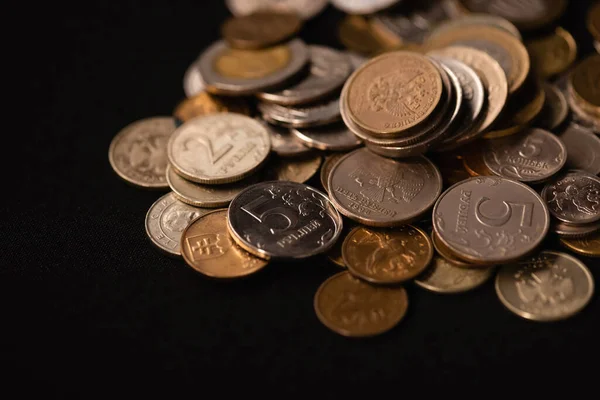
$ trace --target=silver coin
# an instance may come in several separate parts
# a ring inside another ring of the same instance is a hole
[[[309,48],[310,70],[309,74],[299,82],[287,87],[283,90],[260,92],[256,94],[258,98],[266,102],[270,102],[282,105],[297,105],[309,103],[319,100],[331,94],[342,86],[352,71],[352,67],[349,57],[344,53],[327,47],[315,45],[311,45]]]
[[[295,127],[299,128],[308,127],[314,127],[326,125],[336,121],[340,119],[339,98],[338,98],[321,103],[313,104],[301,107],[283,106],[275,104],[262,102],[258,104],[258,109],[265,120],[273,124],[288,127]]]
[[[155,246],[161,250],[171,255],[180,256],[180,242],[182,234],[186,227],[195,219],[211,211],[211,210],[193,207],[178,200],[173,193],[168,193],[161,197],[151,206],[146,215],[145,222],[145,227],[147,235]]]
[[[564,95],[555,85],[546,82],[542,84],[545,94],[545,100],[543,108],[541,112],[540,118],[537,118],[537,124],[541,127],[549,130],[553,130],[562,124],[568,116],[569,110],[569,106]]]
[[[580,261],[569,254],[551,251],[543,251],[534,257],[501,267],[496,277],[495,288],[500,301],[511,311],[519,316],[530,320],[541,321],[552,321],[561,320],[572,316],[584,308],[590,301],[594,292],[594,279],[587,267]]]
[[[330,3],[336,8],[348,14],[355,15],[362,15],[371,14],[392,7],[401,1],[399,0],[330,0]]]
[[[571,122],[559,136],[562,141],[566,146],[568,155],[566,165],[572,169],[580,169],[596,175],[600,174],[600,138],[582,126]]]
[[[183,83],[184,92],[187,97],[192,97],[197,94],[205,90],[206,86],[199,69],[199,61],[195,60],[188,68],[184,74]]]
[[[256,256],[267,259],[301,259],[325,252],[332,247],[338,238],[343,227],[342,219],[325,194],[309,186],[298,183],[278,181],[271,181],[254,185],[241,192],[232,202],[228,210],[228,228],[233,238],[240,246]]]
[[[549,212],[545,203],[535,191],[524,184],[516,181],[498,177],[485,177],[481,176],[462,181],[452,186],[443,193],[437,201],[433,210],[433,228],[441,242],[460,258],[475,264],[497,264],[514,260],[526,255],[535,249],[542,241],[548,232],[550,219]]]
[[[441,174],[432,162],[423,156],[395,161],[379,156],[362,147],[346,155],[334,165],[329,175],[328,184],[330,198],[338,210],[347,217],[368,226],[387,227],[405,224],[417,219],[429,210],[441,192],[442,186]]]
[[[328,4],[328,0],[225,0],[226,5],[232,14],[236,16],[242,16],[251,14],[257,11],[262,11],[266,10],[282,12],[290,12],[298,14],[301,18],[306,20],[314,17],[322,11]]]
[[[337,123],[318,128],[293,128],[289,131],[306,145],[306,146],[322,150],[337,151],[346,151],[355,149],[361,145],[362,141],[353,134],[341,121]]]
[[[600,222],[596,222],[588,224],[573,225],[558,221],[554,221],[551,226],[551,230],[558,235],[565,238],[572,238],[570,239],[582,238],[590,236],[600,231]]]
[[[518,28],[530,30],[534,28],[539,28],[541,23],[547,23],[559,16],[567,3],[566,1],[548,0],[460,0],[468,11],[478,13],[485,13],[502,17],[513,22]]]
[[[313,152],[313,150],[306,146],[293,135],[290,132],[289,128],[282,127],[270,124],[265,121],[260,120],[269,131],[271,142],[271,151],[281,157],[294,157],[307,155]]]
[[[428,39],[432,39],[443,35],[454,29],[471,25],[483,25],[492,26],[503,30],[511,34],[522,41],[522,37],[515,25],[506,19],[501,17],[489,14],[485,14],[469,13],[468,15],[442,22],[435,27],[428,35]]]
[[[462,268],[452,263],[440,256],[435,256],[427,270],[414,280],[415,284],[427,290],[439,293],[462,293],[476,288],[488,281],[495,271],[494,268]]]
[[[282,68],[260,78],[225,76],[217,70],[215,65],[217,59],[221,54],[230,48],[224,40],[216,42],[204,51],[199,58],[199,71],[206,85],[206,90],[214,94],[227,95],[246,95],[274,88],[301,72],[308,60],[308,48],[301,39],[293,39],[285,45],[289,51],[290,61]],[[247,51],[238,50],[246,55]]]
[[[483,153],[483,160],[488,169],[496,175],[524,182],[543,182],[562,169],[566,162],[567,156],[567,148],[558,137],[546,130],[535,128],[525,130],[518,135],[488,140]]]
[[[428,30],[418,26],[408,17],[404,15],[380,13],[371,17],[371,22],[380,29],[390,35],[400,37],[403,41],[411,43],[422,43],[427,35]]]
[[[327,192],[329,192],[328,183],[329,176],[333,167],[340,159],[346,155],[346,153],[334,153],[324,158],[325,159],[322,164],[320,171],[320,182],[323,188]]]
[[[596,176],[583,171],[569,171],[551,182],[549,182],[542,190],[541,196],[546,203],[551,214],[559,220],[569,224],[589,224],[600,220],[600,179]]]

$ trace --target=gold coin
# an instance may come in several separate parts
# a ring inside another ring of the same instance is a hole
[[[341,153],[335,153],[327,156],[322,164],[320,174],[320,181],[323,188],[327,193],[329,190],[327,183],[328,182],[328,178],[333,167],[337,161],[348,153],[339,152]]]
[[[195,117],[201,116],[213,113],[228,112],[232,112],[246,115],[250,115],[250,108],[247,102],[243,99],[230,97],[224,98],[209,94],[206,92],[200,92],[192,97],[185,99],[177,105],[173,113],[176,120],[180,124]]]
[[[284,68],[290,63],[292,56],[289,47],[285,45],[280,45],[270,48],[258,50],[242,50],[229,48],[225,48],[216,58],[214,62],[214,69],[221,75],[228,78],[247,79],[259,79],[270,75]]]
[[[264,181],[272,180],[289,181],[300,183],[304,183],[311,179],[316,173],[321,165],[322,159],[321,155],[310,155],[312,156],[307,156],[292,158],[282,158],[273,155],[263,170],[264,177]]]
[[[181,252],[186,263],[197,271],[207,276],[215,278],[238,278],[253,274],[267,265],[267,261],[263,260],[252,255],[241,248],[232,240],[227,229],[227,209],[220,209],[208,213],[196,219],[183,231],[181,239]]]
[[[571,239],[567,238],[560,238],[560,243],[569,249],[578,254],[589,257],[600,257],[600,233],[596,233],[590,236],[582,238]]]
[[[405,282],[419,275],[430,264],[433,254],[433,247],[427,234],[417,227],[410,225],[404,225],[391,229],[381,229],[362,227],[358,227],[352,230],[344,240],[342,247],[342,254],[345,265],[353,275],[372,283],[381,284],[395,284]]]
[[[595,41],[600,41],[600,1],[597,1],[590,9],[587,15],[587,28],[594,38]]]
[[[349,89],[345,99],[350,118],[358,125],[371,133],[381,135],[394,134],[418,125],[427,119],[440,103],[443,89],[440,73],[434,64],[425,56],[415,53],[404,51],[395,51],[382,54],[370,60],[353,73],[348,80],[347,84]]]
[[[249,15],[229,18],[222,26],[221,30],[221,34],[231,47],[239,49],[262,49],[282,42],[294,35],[299,31],[302,25],[302,21],[299,16],[293,13],[288,13],[265,11],[260,11]]]
[[[569,93],[574,99],[578,106],[585,111],[596,115],[600,115],[600,54],[595,54],[587,57],[576,66],[570,75],[569,83]]]
[[[341,22],[338,29],[338,37],[344,46],[351,50],[364,55],[371,55],[397,46],[402,43],[396,39],[391,40],[389,35],[383,36],[376,31],[365,17],[357,15],[347,15]]]
[[[329,278],[320,286],[315,295],[314,306],[317,317],[326,327],[341,335],[349,337],[368,337],[378,335],[388,331],[398,324],[406,314],[408,307],[408,297],[406,291],[403,287],[388,287],[371,285],[354,277],[347,271],[343,271]]]
[[[542,37],[530,40],[525,43],[531,59],[532,66],[539,78],[546,79],[566,71],[576,59],[577,51],[577,46],[575,41],[571,34],[561,27],[557,27],[552,33]]]

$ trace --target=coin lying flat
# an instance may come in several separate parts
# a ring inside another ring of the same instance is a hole
[[[325,252],[331,248],[340,235],[343,224],[342,219],[325,194],[309,186],[298,183],[282,181],[270,181],[254,185],[241,192],[230,204],[228,214],[228,224],[229,230],[235,241],[246,250],[262,258],[301,259]]]
[[[226,0],[225,3],[232,14],[239,16],[248,15],[258,11],[267,10],[288,13],[295,13],[305,20],[313,18],[323,10],[328,3],[327,0]]]
[[[321,165],[322,161],[322,157],[318,154],[311,154],[306,156],[290,158],[272,157],[261,172],[263,181],[268,180],[272,180],[287,181],[299,183],[305,183],[311,179],[316,173]]]
[[[576,99],[575,103],[585,111],[600,117],[600,90],[598,90],[598,82],[600,79],[600,54],[594,54],[587,57],[577,64],[570,75],[568,83],[569,87],[569,93]]]
[[[247,15],[229,18],[221,27],[221,34],[228,44],[234,48],[241,49],[260,49],[276,45],[288,39],[296,34],[300,29],[302,25],[302,21],[296,13],[288,13],[260,10]]]
[[[575,123],[570,123],[559,136],[559,137],[566,146],[568,155],[566,165],[572,169],[580,169],[596,175],[600,174],[600,138],[585,128]]]
[[[265,127],[254,119],[240,114],[228,113],[206,115],[187,121],[174,132],[169,140],[167,153],[169,161],[176,172],[187,179],[198,183],[213,184],[230,183],[240,180],[254,172],[266,159],[270,151],[270,141],[269,134]]]
[[[561,27],[557,27],[553,32],[545,36],[533,39],[526,42],[527,49],[531,58],[531,63],[538,76],[543,79],[555,76],[567,70],[575,60],[577,53],[577,46],[575,41],[571,34]]]
[[[339,161],[342,157],[346,155],[346,153],[333,153],[335,154],[328,155],[323,162],[320,173],[320,182],[323,188],[327,192],[329,192],[328,181],[329,176],[333,167],[337,161]]]
[[[436,233],[433,230],[431,233],[431,240],[435,250],[442,258],[449,262],[453,265],[462,268],[470,268],[479,267],[479,266],[464,261],[459,258],[453,254],[451,250],[445,245],[441,241]]]
[[[555,233],[562,238],[575,239],[586,238],[590,237],[600,231],[600,222],[597,222],[585,224],[579,224],[575,225],[567,223],[560,221],[553,221],[551,225],[551,230]]]
[[[190,206],[180,201],[172,193],[168,193],[160,198],[151,206],[146,215],[145,222],[145,227],[147,235],[155,246],[167,253],[176,256],[180,256],[180,242],[182,233],[187,226],[196,218],[206,214],[209,210]]]
[[[353,277],[349,272],[343,271],[329,278],[320,286],[315,295],[314,306],[317,317],[326,327],[341,335],[349,337],[368,337],[378,335],[387,332],[399,323],[405,315],[408,308],[408,298],[405,288],[398,287],[373,286]]]
[[[435,28],[428,34],[428,40],[437,36],[442,36],[448,32],[466,25],[487,25],[502,29],[516,37],[517,39],[522,40],[519,30],[511,22],[504,18],[498,16],[485,13],[481,14],[472,13],[456,18],[446,20],[435,26]]]
[[[354,15],[371,14],[383,10],[392,6],[399,2],[399,0],[330,0],[331,4],[335,7],[344,12],[348,14]]]
[[[206,92],[202,91],[184,100],[177,105],[173,113],[176,123],[180,125],[193,118],[214,113],[229,112],[250,115],[250,108],[247,102],[240,98],[221,98],[217,96],[211,95]]]
[[[561,125],[566,119],[569,113],[569,106],[564,94],[553,84],[545,83],[544,82],[543,87],[545,94],[545,100],[538,123],[540,127],[551,130],[555,129]]]
[[[430,291],[440,293],[463,293],[474,289],[482,285],[489,280],[495,271],[493,268],[468,269],[459,267],[439,256],[435,256],[429,267],[420,275],[414,280],[415,284]]]
[[[197,271],[210,277],[227,279],[243,277],[254,273],[266,266],[267,262],[250,254],[235,244],[227,231],[227,209],[221,209],[212,211],[194,220],[183,232],[181,238],[181,254],[188,265]]]
[[[589,237],[572,239],[570,238],[560,238],[560,243],[572,251],[578,254],[589,257],[600,257],[600,234],[595,234]]]
[[[310,154],[314,151],[306,146],[293,135],[290,132],[288,128],[273,125],[261,120],[261,121],[267,128],[269,132],[271,141],[271,151],[281,157],[292,157],[305,156]]]
[[[316,128],[300,128],[292,129],[289,131],[308,147],[324,150],[335,151],[346,151],[355,149],[361,145],[362,141],[353,134],[342,122]]]
[[[569,171],[546,185],[543,189],[541,195],[545,201],[551,214],[559,220],[569,224],[589,224],[600,220],[600,178],[594,175],[581,171]]]
[[[187,69],[184,75],[183,82],[184,92],[187,97],[191,97],[205,90],[206,85],[201,75],[199,68],[199,61],[195,60]]]
[[[175,130],[175,120],[170,117],[153,117],[133,122],[121,130],[112,140],[109,149],[109,161],[114,171],[123,179],[129,183],[142,188],[164,189],[169,187],[166,180],[167,156],[167,145],[169,138]]]
[[[286,127],[294,127],[298,128],[324,126],[339,120],[340,114],[339,97],[308,105],[300,106],[284,106],[276,104],[262,102],[258,104],[258,110],[261,112],[263,119],[275,125],[280,125]]]
[[[586,266],[576,258],[564,253],[549,251],[542,251],[539,255],[523,261],[503,266],[498,272],[495,285],[497,294],[502,303],[512,312],[524,318],[539,321],[553,321],[560,320],[573,316],[588,304],[594,292],[594,283],[592,275]]]

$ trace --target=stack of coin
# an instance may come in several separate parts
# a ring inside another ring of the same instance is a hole
[[[600,89],[598,83],[600,76],[600,54],[595,54],[587,57],[577,64],[570,73],[567,82],[567,96],[568,102],[573,112],[579,120],[593,129],[596,133],[600,134]]]

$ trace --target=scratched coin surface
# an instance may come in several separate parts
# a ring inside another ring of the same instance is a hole
[[[248,15],[258,11],[265,10],[288,13],[295,13],[304,19],[311,19],[322,11],[328,4],[328,0],[225,0],[225,3],[233,15],[239,16]]]
[[[296,13],[282,12],[277,12],[265,10],[260,10],[248,15],[239,16],[230,18],[224,22],[221,28],[221,35],[228,43],[231,46],[238,49],[260,49],[272,46],[282,42],[294,35],[299,31],[302,25],[302,21]]]
[[[317,154],[310,154],[310,155],[294,157],[295,158],[288,157],[284,158],[280,157],[271,157],[267,164],[261,172],[262,176],[261,180],[265,181],[270,180],[289,181],[299,183],[304,183],[310,180],[320,168],[322,161],[321,155]]]
[[[489,140],[483,154],[483,158],[486,165],[494,174],[524,182],[541,182],[556,174],[565,165],[567,157],[566,147],[557,136],[545,130],[536,128],[529,128],[518,135]]]
[[[232,239],[227,230],[227,209],[219,209],[210,212],[194,220],[183,232],[181,238],[181,253],[187,264],[195,270],[209,277],[227,279],[243,277],[255,273],[267,265],[267,261],[254,256],[240,248]]]
[[[590,301],[594,292],[594,282],[593,277],[587,267],[578,259],[565,253],[550,251],[542,251],[537,255],[528,259],[501,267],[496,277],[495,288],[500,301],[511,311],[517,315],[524,318],[537,321],[552,321],[561,320],[572,316],[584,308]]]
[[[545,101],[538,121],[538,125],[543,128],[551,130],[555,129],[565,121],[569,113],[569,106],[564,94],[555,85],[545,82],[543,86],[545,94]]]
[[[186,122],[174,132],[168,142],[167,151],[169,161],[177,173],[187,179],[195,182],[207,184],[217,184],[234,182],[251,174],[265,161],[270,151],[270,141],[269,134],[265,127],[254,119],[240,114],[228,113],[218,113],[195,118]]]
[[[307,185],[286,181],[269,181],[254,185],[241,192],[230,204],[228,214],[228,225],[230,233],[238,244],[255,255],[267,259],[301,259],[328,251],[337,240],[343,227],[342,219],[325,194]]]
[[[353,134],[343,123],[339,122],[321,127],[311,128],[293,128],[289,131],[308,147],[315,148],[320,150],[337,151],[347,151],[355,149],[361,145],[362,141]]]
[[[567,248],[576,253],[588,257],[600,257],[600,233],[596,233],[588,237],[580,238],[560,238],[560,243]]]
[[[433,256],[433,246],[427,234],[417,227],[410,225],[405,225],[393,228],[378,228],[358,227],[352,230],[346,237],[342,246],[342,255],[345,265],[353,275],[369,282],[379,284],[395,284],[407,281],[420,274],[429,264]]]
[[[204,80],[201,75],[199,68],[199,63],[196,59],[187,69],[184,75],[183,82],[184,92],[187,97],[191,97],[205,90],[206,86]]]
[[[362,147],[345,156],[336,163],[329,175],[328,185],[330,198],[340,212],[349,218],[369,226],[387,227],[400,225],[414,221],[429,210],[441,192],[442,180],[440,173],[433,163],[423,156],[394,160],[379,156]]]
[[[294,157],[307,155],[313,152],[313,150],[306,146],[293,135],[290,133],[289,128],[282,127],[268,123],[261,120],[260,121],[269,131],[271,143],[271,151],[281,157]]]
[[[435,256],[427,269],[414,280],[415,284],[430,291],[440,293],[463,293],[474,289],[482,285],[489,280],[496,270],[490,267],[482,268],[468,268],[460,267],[452,263],[440,256]]]
[[[600,179],[595,175],[590,174],[583,171],[569,171],[546,185],[543,189],[541,195],[545,201],[551,214],[559,220],[571,224],[588,224],[600,220]]]
[[[575,60],[577,53],[577,46],[575,41],[571,34],[561,27],[557,27],[553,32],[541,37],[529,40],[525,43],[531,59],[532,67],[540,78],[545,79],[555,76],[567,70]]]
[[[211,210],[191,206],[180,201],[171,193],[167,193],[161,197],[151,206],[146,215],[145,222],[145,227],[147,235],[155,246],[167,253],[176,256],[181,255],[180,248],[180,243],[182,232],[194,219],[203,215]]]
[[[196,117],[214,113],[227,112],[237,113],[247,115],[251,114],[249,105],[244,99],[238,98],[224,98],[209,94],[209,93],[202,91],[180,102],[174,110],[173,115],[179,125],[191,119]]]
[[[446,190],[438,199],[433,210],[433,229],[442,243],[463,260],[478,264],[497,264],[514,260],[526,255],[535,249],[545,237],[549,228],[550,217],[546,204],[534,190],[519,182],[499,177],[476,177],[458,183]]]
[[[166,177],[166,169],[168,164],[167,153],[167,143],[176,128],[174,119],[170,117],[154,117],[135,121],[124,128],[112,139],[109,149],[109,162],[114,171],[125,181],[138,187],[147,188],[163,189],[168,188]]]
[[[565,145],[567,149],[567,166],[572,169],[580,169],[596,175],[600,174],[600,138],[582,126],[571,122],[559,136],[562,141]]]
[[[408,307],[408,297],[406,291],[403,287],[374,286],[354,277],[347,271],[343,271],[329,278],[320,286],[315,295],[314,306],[317,317],[327,328],[341,335],[349,337],[366,337],[375,336],[387,332],[398,324],[406,314]]]

